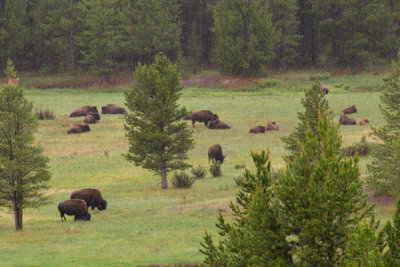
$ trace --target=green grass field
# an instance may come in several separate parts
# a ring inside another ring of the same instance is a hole
[[[222,167],[223,177],[211,178],[209,173],[205,179],[196,181],[191,189],[175,189],[171,187],[167,190],[160,190],[160,178],[125,161],[122,155],[129,147],[123,131],[124,119],[122,115],[104,115],[96,125],[91,126],[92,132],[79,135],[67,135],[66,131],[71,124],[83,120],[79,118],[70,119],[68,115],[75,108],[89,104],[100,106],[109,103],[124,105],[123,93],[89,90],[59,89],[43,90],[27,90],[27,97],[34,101],[35,108],[49,108],[55,112],[56,119],[52,121],[41,121],[36,141],[43,146],[46,155],[50,158],[51,188],[48,193],[51,202],[37,210],[27,210],[24,214],[24,231],[20,233],[14,231],[12,214],[0,213],[0,266],[143,266],[154,264],[198,263],[203,259],[199,249],[205,229],[210,232],[216,234],[215,222],[218,208],[229,218],[229,201],[234,199],[237,188],[233,178],[242,174],[243,169],[234,169],[235,164],[243,164],[252,169],[250,150],[270,149],[274,169],[285,167],[282,158],[285,154],[280,138],[290,133],[297,124],[296,113],[302,109],[300,102],[303,93],[295,88],[309,86],[308,75],[296,77],[292,79],[279,76],[282,81],[278,88],[250,90],[234,90],[191,88],[185,89],[180,102],[190,110],[209,109],[217,113],[221,119],[231,125],[232,130],[212,131],[199,124],[192,130],[196,144],[190,154],[190,163],[195,166],[199,164],[208,168],[207,151],[210,145],[220,142],[227,157]],[[354,117],[358,120],[368,118],[373,126],[381,125],[382,119],[378,107],[380,94],[375,92],[353,92],[333,87],[337,83],[351,84],[356,88],[380,87],[382,75],[370,77],[364,73],[363,76],[335,77],[325,82],[332,88],[327,98],[334,113],[336,122],[341,109],[355,103],[359,111]],[[57,207],[58,202],[69,198],[70,191],[85,187],[94,187],[100,189],[108,203],[107,211],[93,211],[91,223],[73,222],[73,217],[67,217],[67,222],[61,223]],[[370,133],[370,125],[341,127],[344,145],[352,144]],[[277,121],[281,131],[255,135],[247,134],[250,127],[265,124],[267,120]],[[394,210],[393,206],[379,206],[376,210],[378,219],[385,221],[390,218]],[[366,164],[370,158],[362,158],[360,162],[362,177],[366,175]]]

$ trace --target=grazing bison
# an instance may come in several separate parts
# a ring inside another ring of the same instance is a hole
[[[226,156],[222,154],[222,148],[220,144],[215,144],[210,147],[209,146],[208,155],[208,156],[209,163],[211,158],[212,162],[218,162],[218,161],[222,164]]]
[[[85,116],[84,120],[84,123],[88,123],[89,124],[96,123],[99,119],[100,121],[100,115],[97,113],[90,112]]]
[[[344,114],[348,114],[357,113],[357,109],[355,105],[353,105],[351,106],[346,108],[342,110],[343,115]]]
[[[359,125],[364,125],[370,122],[369,121],[368,119],[362,119],[364,120],[360,120]]]
[[[102,114],[122,114],[126,113],[126,110],[123,108],[114,104],[107,104],[107,105],[102,107]]]
[[[201,111],[196,111],[191,113],[190,118],[192,121],[193,128],[196,121],[201,122],[203,122],[206,127],[210,121],[213,121],[218,119],[218,115],[213,113],[209,110],[199,110]]]
[[[354,118],[347,117],[343,112],[340,115],[340,121],[339,119],[340,124],[345,125],[356,125],[356,122]]]
[[[324,84],[323,83],[320,87],[322,91],[326,94],[330,93],[329,92],[329,91],[328,87]]]
[[[85,201],[80,199],[74,199],[72,200],[65,200],[60,202],[58,206],[58,209],[60,213],[61,221],[66,220],[65,214],[69,215],[70,216],[74,215],[74,221],[81,220],[90,221],[91,217],[91,215],[88,211],[87,206]]]
[[[279,130],[279,126],[275,123],[277,122],[274,122],[268,121],[266,127],[266,131]]]
[[[107,206],[107,201],[103,199],[101,193],[98,189],[90,188],[85,188],[87,189],[83,189],[75,191],[71,193],[70,199],[80,199],[85,201],[87,205],[88,209],[90,206],[92,210],[96,207],[100,210],[105,210]]]
[[[96,106],[82,106],[82,107],[75,110],[71,113],[70,112],[70,117],[76,117],[85,116],[90,112],[98,114],[98,111]]]
[[[258,126],[251,128],[249,131],[249,133],[264,133],[266,129],[266,127],[262,126]]]
[[[210,129],[231,129],[231,127],[227,124],[223,122],[218,119],[216,120],[212,120],[214,121],[209,122],[208,127]]]
[[[82,123],[76,123],[69,128],[67,132],[69,134],[73,134],[77,133],[88,132],[90,131],[90,128],[88,124]]]

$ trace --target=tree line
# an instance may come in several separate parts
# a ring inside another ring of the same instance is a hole
[[[133,0],[5,0],[0,2],[0,64],[3,69],[9,57],[19,70],[39,70],[47,72],[88,72],[109,79],[111,74],[123,68],[134,68],[138,62],[149,63],[153,61],[156,54],[162,52],[179,65],[194,72],[201,66],[218,65],[226,74],[255,75],[267,67],[281,69],[293,67],[322,65],[336,67],[362,68],[368,65],[394,58],[399,45],[400,29],[400,3],[392,0],[352,0],[346,1],[324,0]]]

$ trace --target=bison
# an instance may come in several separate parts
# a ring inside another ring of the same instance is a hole
[[[96,123],[99,119],[100,121],[100,115],[97,113],[90,112],[85,116],[84,120],[84,123],[88,123],[89,124]]]
[[[277,122],[274,122],[268,121],[266,127],[266,131],[270,131],[275,130],[273,131],[279,130],[279,126],[275,123]]]
[[[340,121],[339,119],[340,124],[345,125],[356,125],[356,122],[354,118],[347,117],[343,112],[340,115]]]
[[[342,113],[346,115],[347,114],[357,113],[357,109],[355,105],[353,105],[351,106],[346,108],[342,110]]]
[[[196,111],[191,113],[190,118],[192,121],[193,128],[196,121],[201,122],[203,122],[206,127],[210,121],[213,121],[218,119],[218,115],[213,113],[209,110],[199,110],[201,111]]]
[[[362,119],[364,120],[360,120],[359,125],[364,125],[370,122],[369,121],[368,119]]]
[[[87,206],[85,201],[80,199],[73,199],[71,200],[65,200],[60,202],[58,206],[58,209],[60,213],[61,221],[66,220],[65,214],[69,215],[70,216],[74,215],[74,221],[81,220],[90,221],[91,217],[91,215],[88,211]]]
[[[212,161],[213,162],[218,162],[218,161],[222,164],[226,156],[222,154],[222,148],[220,144],[215,144],[210,147],[209,146],[208,153],[208,159],[210,163],[210,158]]]
[[[88,124],[82,123],[76,123],[69,128],[67,132],[69,134],[73,134],[77,133],[88,132],[90,131],[90,128]]]
[[[123,108],[114,104],[107,104],[107,105],[102,107],[102,114],[122,114],[126,113],[126,110]]]
[[[258,126],[251,128],[249,131],[249,133],[264,133],[266,129],[266,127],[262,126]]]
[[[322,91],[326,94],[330,93],[329,92],[329,91],[328,87],[324,84],[323,83],[320,87]]]
[[[70,112],[70,117],[76,117],[85,116],[90,112],[98,114],[98,111],[96,106],[82,106],[82,107],[75,110],[71,113]]]
[[[210,129],[231,129],[231,127],[227,124],[226,123],[221,121],[218,119],[216,120],[212,120],[214,121],[209,122],[208,127]]]
[[[92,211],[96,206],[99,210],[105,210],[107,206],[107,201],[103,199],[101,193],[98,189],[90,188],[86,188],[84,189],[78,190],[71,193],[70,199],[80,199],[85,201],[87,205],[87,207],[91,207]]]

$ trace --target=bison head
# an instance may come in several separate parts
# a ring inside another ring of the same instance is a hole
[[[91,214],[88,212],[87,212],[82,216],[82,220],[86,221],[90,221],[91,217]]]
[[[106,200],[102,200],[98,206],[98,209],[101,210],[106,210],[107,202]]]
[[[213,114],[212,117],[212,121],[215,120],[219,119],[218,115],[217,114]]]

